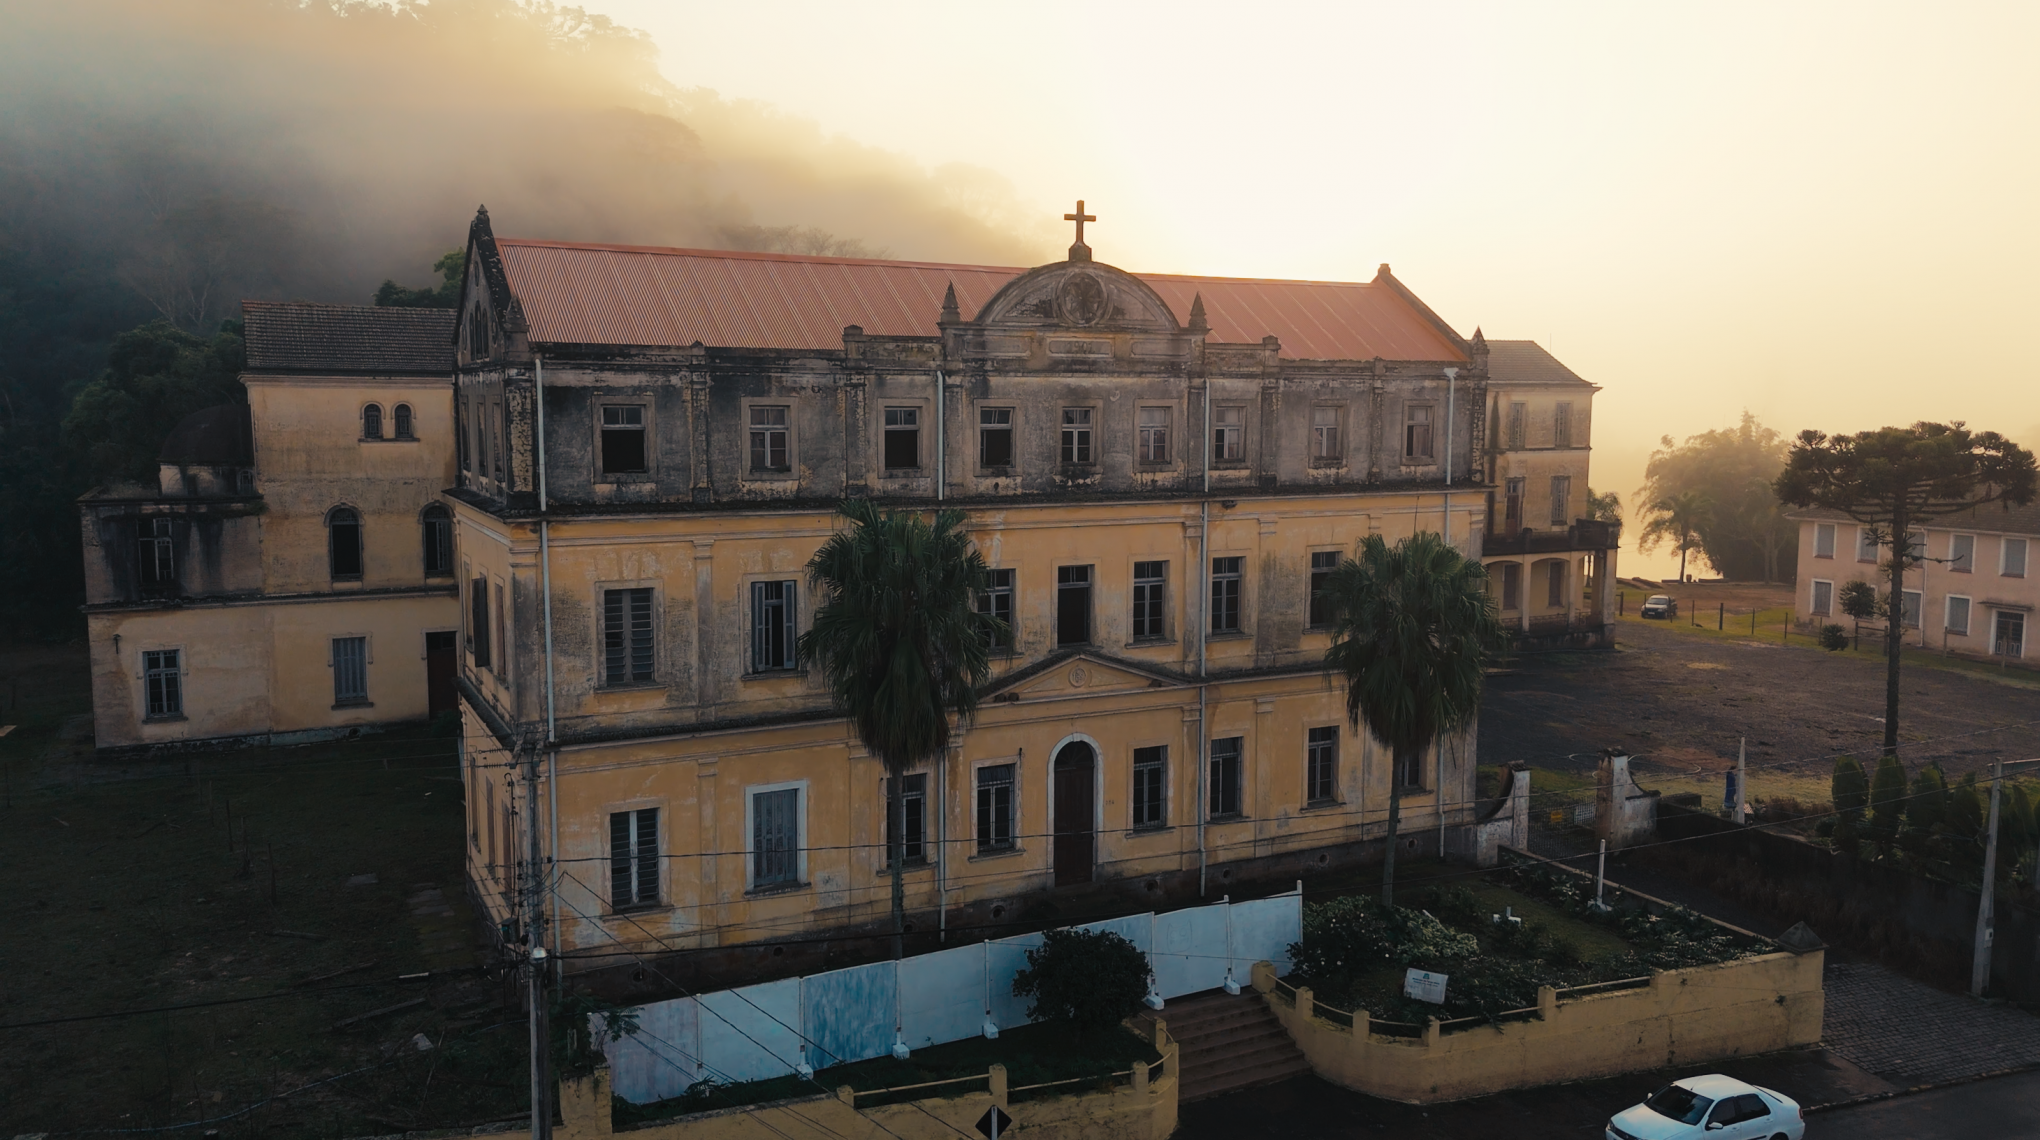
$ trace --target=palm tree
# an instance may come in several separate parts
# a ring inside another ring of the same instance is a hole
[[[1482,565],[1465,558],[1435,533],[1421,532],[1391,548],[1377,535],[1365,538],[1357,560],[1346,560],[1334,571],[1327,588],[1335,608],[1333,639],[1324,663],[1345,678],[1347,715],[1356,728],[1364,721],[1371,735],[1390,751],[1392,771],[1383,900],[1393,903],[1394,869],[1404,757],[1421,757],[1440,735],[1463,728],[1478,713],[1485,663],[1505,638]]]
[[[977,706],[978,689],[990,676],[987,648],[1004,629],[1003,622],[976,611],[976,597],[988,584],[988,567],[963,530],[964,512],[944,509],[930,519],[920,513],[883,511],[867,500],[848,500],[839,510],[854,525],[828,539],[807,564],[811,583],[825,595],[809,630],[797,640],[799,658],[821,668],[836,704],[851,720],[862,744],[882,761],[888,774],[887,817],[895,959],[903,955],[904,909],[904,831],[902,787],[907,771],[920,761],[946,755],[954,717],[960,726]]]
[[[1648,509],[1652,515],[1639,536],[1639,550],[1652,549],[1661,538],[1674,537],[1681,558],[1679,580],[1686,581],[1687,554],[1697,546],[1697,532],[1713,520],[1713,501],[1705,492],[1688,490],[1666,496],[1652,502]]]

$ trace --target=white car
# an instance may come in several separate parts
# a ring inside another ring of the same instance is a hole
[[[1800,1105],[1780,1093],[1717,1074],[1687,1078],[1662,1087],[1642,1103],[1621,1112],[1609,1121],[1604,1136],[1609,1140],[1804,1140],[1805,1126]]]

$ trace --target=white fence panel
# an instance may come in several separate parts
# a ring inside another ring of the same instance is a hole
[[[1039,948],[1043,943],[1043,935],[1036,933],[1013,938],[992,940],[984,944],[986,951],[987,1004],[993,1020],[1001,1029],[1031,1023],[1027,1013],[1030,1000],[1013,996],[1011,989],[1014,976],[1027,967],[1026,950]]]
[[[1156,992],[1166,999],[1217,988],[1224,982],[1228,960],[1226,905],[1219,904],[1182,910],[1155,915],[1153,926],[1153,946],[1149,957],[1155,973]]]
[[[1249,983],[1252,964],[1266,959],[1273,964],[1278,975],[1288,973],[1291,963],[1287,946],[1301,940],[1302,900],[1300,894],[1290,893],[1265,899],[1230,904],[1230,954],[1234,979],[1243,986]]]
[[[808,1061],[815,1069],[888,1055],[893,1039],[897,1005],[897,963],[889,961],[814,975],[804,979],[802,1004],[805,1015],[804,1031],[809,1043]]]
[[[801,1055],[802,979],[794,978],[697,997],[700,1008],[698,1019],[703,1076],[730,1082],[772,1078],[793,1073]]]
[[[614,1093],[633,1103],[644,1104],[680,1095],[699,1078],[698,1009],[694,998],[683,998],[637,1007],[639,1032],[618,1040],[604,1042],[604,1051],[610,1062]],[[599,1030],[600,1017],[591,1016],[591,1028]]]
[[[1145,954],[1151,951],[1153,912],[1085,924],[1077,929],[1087,931],[1112,933],[1124,938]]]
[[[985,945],[977,944],[904,959],[899,962],[899,993],[902,1038],[911,1049],[969,1038],[979,1033],[986,1014],[985,991]]]

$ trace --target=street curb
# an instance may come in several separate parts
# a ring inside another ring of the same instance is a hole
[[[1948,1080],[1912,1086],[1887,1092],[1869,1094],[1851,1099],[1803,1108],[1805,1114],[1828,1112],[1977,1082],[2040,1070],[2040,1061]]]

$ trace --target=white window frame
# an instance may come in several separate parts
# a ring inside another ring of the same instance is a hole
[[[1976,536],[1972,534],[1958,533],[1951,533],[1949,537],[1949,551],[1947,567],[1950,573],[1973,573],[1975,564],[1975,554]],[[1958,554],[1957,547],[1963,540],[1967,540],[1968,548],[1966,552]]]
[[[1904,589],[1901,593],[1900,620],[1902,629],[1919,629],[1924,619],[1924,594],[1922,590]]]
[[[1944,632],[1951,636],[1962,636],[1966,637],[1970,635],[1976,607],[1972,597],[1965,595],[1956,595],[1950,594],[1944,600]],[[1953,623],[1954,602],[1961,601],[1964,607],[1964,622],[1959,629]]]
[[[1018,755],[972,761],[970,768],[970,788],[967,809],[971,842],[971,859],[1001,857],[1025,850],[1023,822],[1024,788],[1026,782],[1024,765]],[[980,789],[980,773],[983,768],[1009,765],[1013,771],[1012,793],[1009,798],[1011,843],[1007,846],[985,849],[978,825],[978,797]]]
[[[2009,612],[2021,614],[2020,659],[2024,657],[2025,634],[2027,630],[2023,627],[2032,623],[2025,622],[2026,611],[2011,609],[2003,609],[1986,606],[1989,617],[1989,652],[1993,657],[1999,654],[1998,618],[2001,614]]]
[[[2027,576],[2030,559],[2030,544],[2026,538],[2007,536],[2001,539],[1999,573],[2000,577],[2010,577],[2023,578]],[[2009,555],[2015,543],[2020,552],[2019,569],[2015,574],[2007,569],[2010,563]]]
[[[142,718],[145,722],[163,722],[187,719],[186,709],[189,687],[186,679],[190,672],[189,656],[184,644],[171,645],[144,645],[137,650],[137,676],[141,683],[139,690]],[[177,711],[158,715],[150,713],[148,653],[173,652],[177,654],[176,676],[178,689]]]
[[[795,818],[796,880],[792,883],[769,883],[764,889],[772,893],[791,892],[812,887],[808,866],[808,840],[809,781],[804,779],[768,784],[744,786],[744,868],[746,892],[751,893],[760,889],[755,880],[758,853],[755,847],[755,808],[757,795],[792,789],[796,791]]]
[[[797,651],[797,640],[802,631],[801,623],[807,604],[799,577],[790,579],[774,574],[744,578],[742,601],[745,633],[743,677],[754,678],[794,676],[803,674]],[[785,600],[791,608],[791,620],[787,635],[786,665],[761,668],[759,653],[761,630],[758,620],[762,600],[757,588],[768,584],[782,584],[790,590],[790,596]]]
[[[740,401],[743,430],[741,467],[745,481],[795,479],[800,469],[797,420],[800,407],[791,395],[778,398],[747,398]],[[785,467],[757,467],[752,465],[752,434],[758,430],[777,431],[784,436],[783,448],[786,460]],[[761,429],[753,421],[754,414],[765,409],[784,410],[785,424]]]
[[[1171,823],[1172,770],[1170,741],[1165,740],[1137,741],[1130,745],[1127,752],[1129,759],[1128,778],[1129,782],[1128,821],[1129,830],[1145,833],[1167,829]],[[1163,751],[1159,768],[1161,775],[1159,797],[1160,819],[1149,822],[1141,822],[1135,817],[1140,805],[1139,777],[1142,770],[1139,752],[1157,747]]]
[[[1812,554],[1813,558],[1834,559],[1837,533],[1837,525],[1833,523],[1814,523]]]
[[[1856,531],[1856,562],[1874,564],[1878,561],[1878,553],[1882,548],[1884,544],[1870,542],[1873,528],[1866,526],[1857,526]],[[1866,545],[1869,549],[1871,556],[1866,559],[1864,556]]]
[[[1808,601],[1808,612],[1810,616],[1832,617],[1835,611],[1835,582],[1827,579],[1811,579]],[[1822,586],[1827,588],[1827,603],[1824,609],[1821,605],[1820,596]]]

